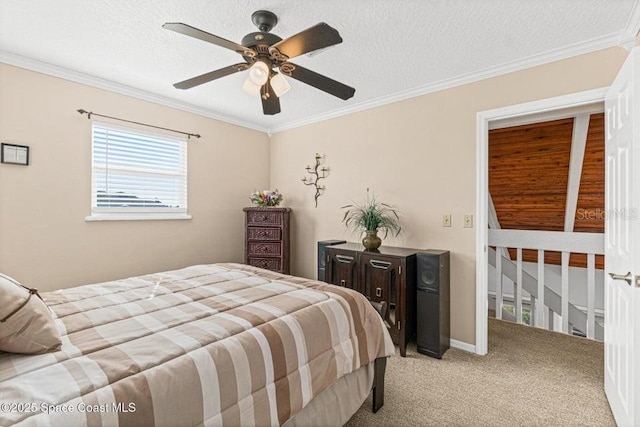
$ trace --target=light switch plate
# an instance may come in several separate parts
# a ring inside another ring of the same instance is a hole
[[[464,222],[463,227],[466,228],[473,228],[473,215],[471,214],[465,214],[464,217]]]
[[[443,215],[443,222],[442,226],[445,227],[451,227],[451,215],[449,214],[445,214],[447,215]]]

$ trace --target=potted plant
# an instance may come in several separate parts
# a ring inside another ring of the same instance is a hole
[[[370,195],[369,189],[367,189],[367,197],[362,203],[346,205],[340,209],[347,209],[342,220],[348,228],[354,229],[353,231],[365,234],[362,243],[367,250],[374,250],[380,247],[382,240],[377,236],[378,231],[384,231],[385,239],[390,231],[396,236],[400,235],[401,229],[399,222],[399,217],[395,208],[388,204],[376,200],[375,195]]]

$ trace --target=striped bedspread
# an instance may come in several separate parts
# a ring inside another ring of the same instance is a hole
[[[0,353],[0,426],[16,424],[68,426],[83,425],[132,426],[230,425],[279,425],[291,418],[312,399],[340,378],[379,357],[392,355],[394,351],[392,342],[379,316],[364,297],[353,291],[319,282],[271,272],[240,264],[195,265],[184,269],[44,293],[43,297],[56,315],[63,338],[62,350],[44,355],[19,355]]]

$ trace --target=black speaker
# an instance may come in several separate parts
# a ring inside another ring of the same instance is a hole
[[[440,359],[450,346],[450,251],[432,250],[416,253],[417,284],[416,289],[416,300],[417,320],[416,325],[417,347],[418,352],[433,357]]]
[[[346,243],[346,241],[342,240],[326,240],[324,241],[318,241],[317,260],[317,280],[321,281],[325,281],[325,249],[327,246],[331,246],[339,244]]]

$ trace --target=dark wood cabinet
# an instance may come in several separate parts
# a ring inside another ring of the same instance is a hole
[[[289,274],[290,269],[289,254],[289,234],[290,208],[268,207],[249,207],[242,209],[245,213],[245,249],[244,260],[246,264],[282,273]]]
[[[358,254],[349,249],[341,249],[337,247],[346,245],[344,244],[333,246],[329,251],[329,247],[325,248],[325,256],[326,276],[325,281],[328,283],[353,289],[364,294],[363,290],[360,288],[358,279],[359,271]]]
[[[325,249],[326,257],[326,282],[336,285],[351,288],[361,293],[374,303],[383,304],[382,316],[393,340],[399,346],[401,356],[406,356],[406,345],[415,330],[416,261],[416,249],[389,247],[384,246],[375,251],[365,251],[361,244],[348,243],[340,245],[329,246]]]

